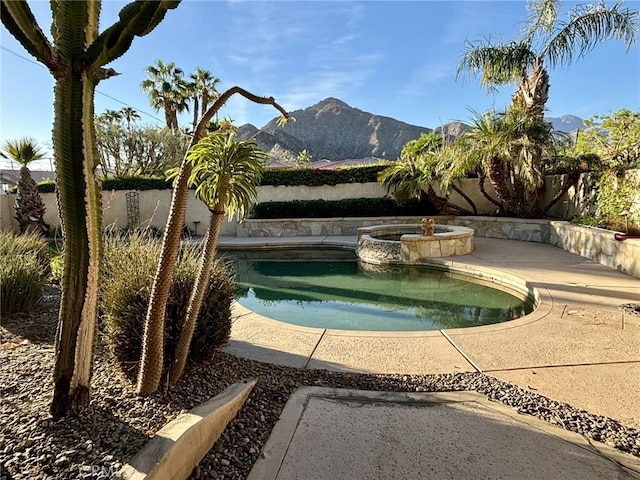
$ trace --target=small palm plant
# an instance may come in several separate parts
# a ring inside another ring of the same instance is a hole
[[[17,184],[17,194],[15,202],[15,217],[19,225],[20,234],[33,231],[44,235],[48,234],[49,226],[44,220],[45,206],[38,192],[36,183],[32,177],[28,165],[33,162],[44,158],[45,153],[34,139],[26,137],[20,139],[5,141],[3,149],[7,155],[21,165],[20,178]]]
[[[257,190],[267,158],[266,154],[259,149],[253,140],[239,141],[233,133],[215,133],[206,137],[189,150],[188,159],[192,166],[189,183],[196,186],[196,194],[209,208],[211,213],[210,224],[204,239],[199,269],[183,323],[174,359],[169,374],[169,384],[174,384],[182,375],[199,313],[214,264],[220,229],[224,216],[244,218],[257,195]],[[177,177],[177,168],[169,176]]]

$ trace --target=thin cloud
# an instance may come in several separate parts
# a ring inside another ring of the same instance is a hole
[[[405,96],[419,96],[427,94],[431,90],[443,82],[453,82],[455,76],[456,66],[450,62],[430,62],[413,71],[407,84],[403,87],[399,89],[399,94]]]

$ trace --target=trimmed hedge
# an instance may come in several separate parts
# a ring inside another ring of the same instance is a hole
[[[264,172],[260,185],[283,186],[309,186],[332,185],[348,183],[364,183],[377,182],[377,177],[380,172],[389,166],[389,164],[378,164],[374,165],[351,167],[346,167],[335,169],[307,169],[303,168],[295,169],[269,169]]]
[[[172,186],[171,182],[166,180],[165,178],[157,177],[125,176],[121,176],[119,177],[108,177],[102,181],[102,190],[138,190],[142,191],[147,190],[157,190],[170,189]]]
[[[388,167],[388,163],[355,167],[345,167],[331,170],[298,168],[292,169],[266,169],[261,180],[261,185],[282,186],[309,186],[332,185],[348,183],[364,183],[377,182],[378,173]],[[102,190],[108,191],[115,190],[163,190],[172,188],[171,182],[162,177],[121,176],[105,178],[102,182]],[[49,180],[38,183],[38,192],[43,193],[51,193],[55,191],[55,183]],[[15,194],[15,186],[9,191]]]
[[[320,200],[301,200],[281,202],[266,202],[255,204],[249,218],[258,219],[295,218],[322,218],[345,217],[394,216],[409,216],[438,214],[436,210],[430,202],[413,200],[402,205],[390,198],[356,198],[332,201]]]

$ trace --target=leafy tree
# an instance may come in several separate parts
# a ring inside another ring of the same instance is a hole
[[[549,91],[549,76],[546,64],[552,67],[569,65],[577,58],[581,58],[601,43],[613,39],[622,41],[628,50],[636,43],[638,28],[638,12],[624,8],[621,0],[609,8],[602,1],[571,7],[566,21],[559,19],[560,0],[532,0],[528,3],[529,17],[519,37],[506,43],[494,43],[489,39],[466,43],[466,48],[458,68],[457,77],[466,71],[473,76],[481,75],[481,83],[489,89],[515,82],[517,86],[512,98],[514,105],[521,105],[531,115],[542,118]]]
[[[49,225],[44,221],[45,207],[37,189],[37,185],[31,175],[28,165],[34,161],[44,158],[45,154],[34,139],[25,137],[14,141],[10,140],[5,142],[3,146],[4,152],[21,166],[20,173],[20,178],[17,184],[17,194],[15,202],[15,212],[21,234],[32,231],[44,235],[48,233]]]
[[[189,143],[189,137],[180,132],[173,132],[165,127],[161,128],[151,125],[133,125],[126,127],[121,123],[115,124],[105,121],[101,114],[96,118],[96,136],[100,167],[104,175],[113,175],[117,176],[128,175],[163,176],[165,171],[180,164]]]
[[[172,284],[176,260],[178,255],[186,208],[189,181],[192,171],[192,167],[186,155],[175,178],[169,216],[164,233],[160,258],[154,279],[147,316],[145,320],[141,361],[137,382],[137,392],[142,395],[148,395],[156,391],[160,383],[164,353],[163,341],[164,321],[166,306]],[[190,148],[199,143],[206,133],[206,129],[213,117],[233,94],[239,94],[255,103],[273,105],[282,115],[282,120],[286,121],[288,114],[272,97],[259,97],[239,87],[235,86],[222,93],[202,117],[195,129],[190,144]]]
[[[179,127],[177,114],[182,112],[188,110],[187,97],[188,85],[183,77],[185,73],[172,62],[166,63],[158,59],[155,64],[144,68],[148,78],[141,82],[141,90],[149,95],[151,105],[156,111],[163,110],[165,115],[165,121],[168,128],[174,131],[178,131]]]
[[[604,163],[603,167],[614,170],[623,170],[635,168],[640,168],[640,111],[634,112],[628,109],[623,109],[607,115],[597,115],[585,121],[586,129],[580,131],[576,140],[576,151],[583,153],[596,153]]]
[[[182,326],[174,360],[170,369],[168,383],[175,384],[183,372],[196,324],[213,269],[221,224],[225,214],[231,219],[236,216],[240,219],[245,217],[257,195],[257,190],[267,158],[266,154],[259,149],[253,140],[239,141],[233,133],[215,133],[203,139],[189,150],[187,158],[192,167],[189,183],[196,186],[196,196],[208,206],[211,212],[210,223],[203,242],[203,249],[197,275]],[[171,173],[174,177],[178,172]]]
[[[135,36],[148,35],[162,20],[167,10],[175,8],[179,1],[140,1],[126,5],[120,12],[118,20],[102,33],[98,28],[101,2],[52,1],[52,42],[44,35],[27,3],[22,1],[0,0],[0,15],[3,25],[22,45],[26,51],[47,67],[55,79],[53,142],[60,213],[65,241],[61,287],[62,294],[55,350],[54,389],[51,411],[54,418],[81,411],[88,405],[96,328],[98,283],[101,254],[101,193],[95,174],[97,163],[94,123],[94,97],[96,85],[101,81],[115,75],[116,71],[103,67],[127,52]]]
[[[585,122],[588,128],[579,132],[576,144],[576,150],[584,154],[595,153],[601,161],[602,171],[597,184],[598,188],[596,203],[596,221],[601,225],[616,230],[627,229],[627,221],[636,228],[640,228],[640,210],[633,207],[640,203],[638,177],[628,175],[628,170],[640,168],[640,112],[633,112],[627,109],[622,109],[608,115],[595,116]]]

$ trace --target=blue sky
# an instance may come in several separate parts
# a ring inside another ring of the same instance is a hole
[[[496,93],[487,93],[477,79],[465,78],[456,82],[455,74],[465,40],[515,38],[527,14],[525,1],[371,1],[355,2],[333,1],[208,1],[186,0],[176,9],[168,12],[163,22],[146,37],[135,39],[128,53],[109,65],[121,74],[98,84],[95,113],[130,105],[140,112],[144,123],[162,123],[163,114],[153,110],[138,85],[145,79],[144,68],[159,59],[174,62],[188,74],[200,66],[220,78],[219,91],[237,84],[258,95],[273,96],[288,110],[303,109],[331,96],[367,112],[392,117],[408,123],[432,128],[450,121],[470,119],[470,110],[483,111],[492,107],[500,109],[508,104],[513,86],[505,86]],[[612,41],[602,45],[569,67],[550,70],[551,85],[548,116],[571,114],[586,118],[624,108],[640,111],[640,49],[637,45],[627,53],[621,43]],[[19,56],[31,58],[3,27],[0,28],[0,142],[29,135],[43,144],[50,144],[53,95],[53,79],[47,70]],[[271,107],[251,104],[245,99],[235,97],[220,113],[239,124],[252,123],[260,128],[277,114]],[[105,29],[114,22],[124,2],[104,1],[100,28]],[[44,32],[50,32],[49,1],[29,2]],[[629,8],[640,9],[640,0],[625,2]],[[180,123],[188,125],[188,115]],[[565,9],[575,3],[564,2]]]

